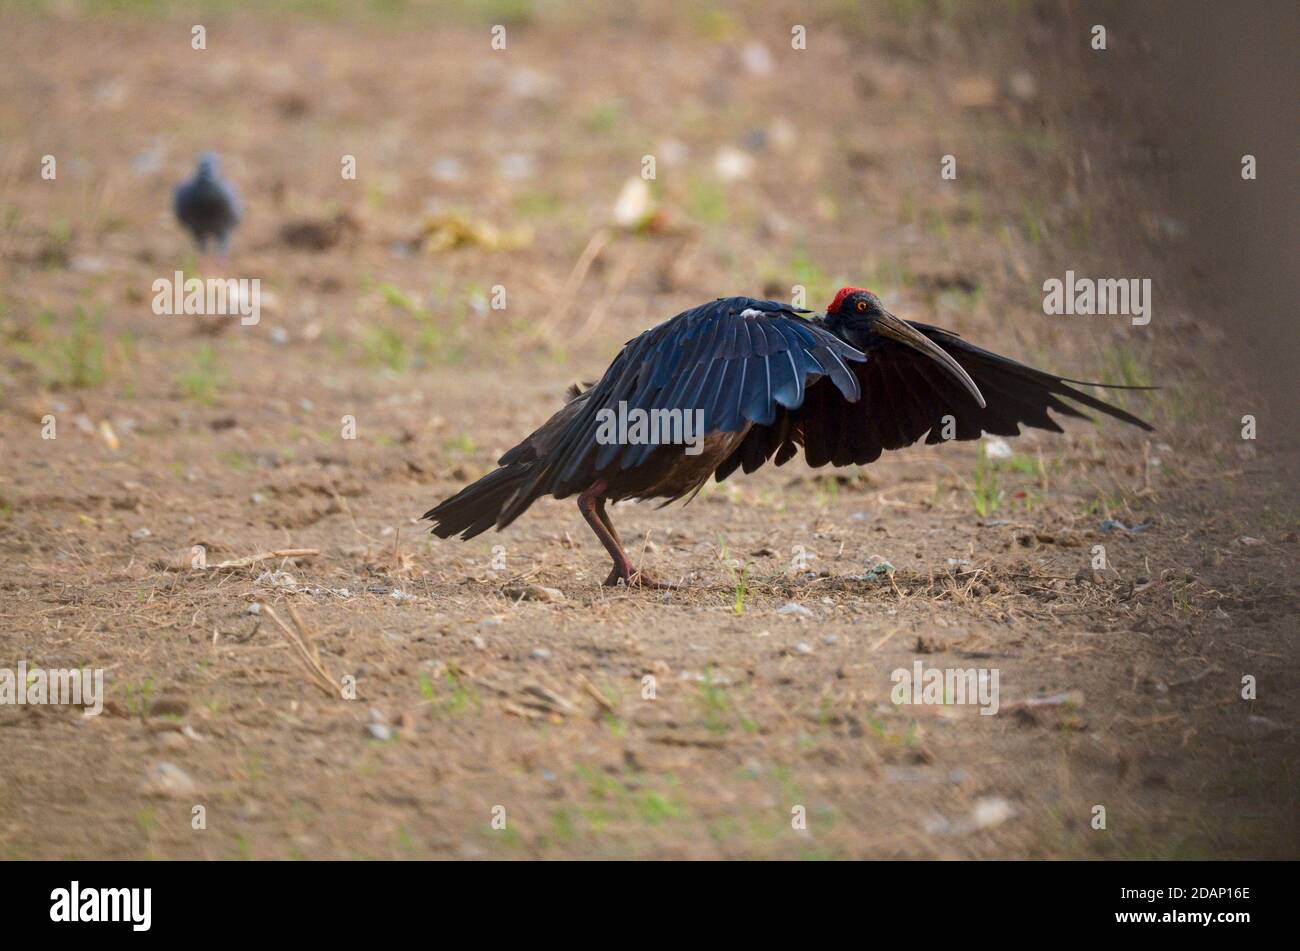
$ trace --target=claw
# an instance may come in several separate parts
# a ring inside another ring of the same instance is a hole
[[[634,587],[662,590],[672,590],[676,588],[674,584],[660,581],[648,572],[643,570],[634,570],[623,573],[615,566],[602,584],[608,587],[616,587],[621,583],[629,588]]]

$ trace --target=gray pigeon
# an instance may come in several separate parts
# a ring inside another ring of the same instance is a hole
[[[241,220],[241,205],[235,188],[220,176],[216,154],[208,152],[201,156],[194,176],[176,187],[174,195],[174,208],[177,219],[193,234],[201,253],[205,253],[212,244],[223,257],[227,251],[230,235]]]

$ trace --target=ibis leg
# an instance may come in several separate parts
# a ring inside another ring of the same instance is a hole
[[[623,546],[606,510],[606,498],[603,494],[607,487],[603,481],[599,481],[579,496],[578,505],[580,511],[613,560],[613,568],[603,584],[607,586],[616,586],[620,580],[629,587],[636,585],[657,588],[667,588],[672,586],[657,581],[649,573],[635,569]]]

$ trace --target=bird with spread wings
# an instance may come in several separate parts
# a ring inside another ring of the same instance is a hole
[[[711,476],[720,482],[739,469],[749,474],[770,460],[779,466],[802,452],[809,466],[866,464],[917,441],[974,440],[985,434],[1015,436],[1022,426],[1063,432],[1049,412],[1089,419],[1080,405],[1149,431],[1148,423],[1076,387],[1097,385],[1055,376],[975,346],[947,330],[894,317],[872,291],[848,286],[839,291],[823,316],[776,302],[740,297],[722,298],[684,312],[630,340],[596,383],[573,390],[569,401],[543,425],[499,459],[497,468],[424,514],[437,536],[469,539],[491,528],[504,529],[541,497],[577,497],[578,508],[614,561],[605,585],[665,586],[632,564],[608,515],[607,502],[627,499],[679,499],[697,492]],[[608,425],[615,414],[624,419],[639,413],[642,419],[671,420],[678,425],[632,429]],[[699,437],[689,446],[682,437],[694,429]],[[680,426],[684,414],[698,426]]]

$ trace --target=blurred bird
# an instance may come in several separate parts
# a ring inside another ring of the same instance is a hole
[[[530,436],[499,459],[498,468],[424,514],[437,536],[469,539],[493,527],[504,529],[541,496],[577,497],[578,508],[614,561],[605,583],[667,587],[632,564],[606,511],[606,502],[631,498],[675,500],[697,492],[711,475],[720,483],[738,468],[749,474],[771,459],[780,466],[802,450],[809,466],[867,464],[887,451],[917,443],[1019,435],[1021,425],[1063,432],[1047,411],[1090,419],[1066,399],[1149,431],[1149,424],[1070,385],[1098,386],[1045,373],[974,346],[947,330],[894,317],[871,291],[848,286],[839,291],[823,316],[776,302],[740,297],[723,298],[684,312],[629,341],[597,383],[571,392],[568,403]],[[685,444],[609,438],[612,417],[629,418],[636,408],[651,414],[683,410],[702,420],[703,448],[694,456]]]
[[[207,253],[213,247],[224,262],[228,250],[230,235],[243,217],[240,202],[235,188],[220,176],[217,156],[210,152],[201,155],[194,176],[176,187],[174,194],[174,209],[177,219],[192,233],[202,255]]]

